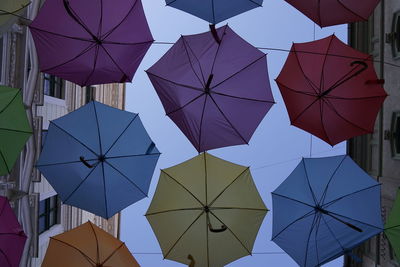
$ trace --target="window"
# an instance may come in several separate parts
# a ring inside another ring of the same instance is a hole
[[[92,86],[88,86],[86,87],[85,88],[85,103],[89,103],[91,101],[95,100],[95,91],[96,87]]]
[[[64,83],[62,79],[50,74],[44,74],[43,86],[44,94],[50,96],[61,99],[65,99],[65,90],[63,84]]]
[[[391,135],[391,140],[392,156],[396,159],[400,159],[400,111],[396,112],[394,112],[392,116]]]
[[[6,51],[5,51],[7,46],[6,45],[6,35],[0,35],[0,84],[5,84],[5,80],[6,58]]]
[[[38,225],[39,229],[39,234],[43,233],[44,232],[49,229],[56,224],[59,223],[59,212],[60,202],[57,195],[51,197],[39,202],[39,223]]]
[[[390,38],[392,43],[393,57],[398,58],[400,58],[400,11],[399,11],[394,14],[392,28],[391,38]]]

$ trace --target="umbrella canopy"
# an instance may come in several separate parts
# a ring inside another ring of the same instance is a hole
[[[24,11],[26,7],[30,4],[30,0],[2,0],[0,3],[0,34],[4,33],[5,32],[10,28],[12,24],[16,22],[18,18]]]
[[[173,120],[199,152],[215,148],[248,143],[256,128],[274,103],[270,87],[267,69],[266,55],[242,39],[227,26],[223,26],[213,33],[208,32],[189,36],[182,36],[160,60],[149,69],[147,73],[160,98],[168,116]]]
[[[12,209],[7,199],[7,198],[0,196],[0,266],[5,267],[18,267],[20,262],[21,257],[24,249],[25,242],[27,238]]]
[[[255,8],[262,6],[263,0],[166,0],[166,5],[176,8],[191,14],[209,22],[212,24],[216,24],[222,21]]]
[[[73,267],[77,266],[84,267],[138,267],[140,266],[131,254],[125,244],[89,221],[84,224],[77,227],[67,232],[51,237],[49,245],[41,267]]]
[[[344,155],[332,157],[303,159],[285,181],[272,193],[273,207],[273,235],[272,240],[286,252],[301,266],[319,266],[344,254],[368,239],[382,231],[382,224],[380,206],[380,185],[359,167],[350,157]]]
[[[380,0],[366,0],[362,1],[356,0],[342,0],[320,1],[287,0],[284,0],[287,2],[305,15],[317,24],[322,27],[359,21],[366,21],[372,13]]]
[[[0,85],[0,176],[10,173],[22,149],[32,133],[31,129],[22,100],[22,94],[21,90]]]
[[[389,240],[392,247],[395,253],[397,259],[400,259],[400,190],[398,190],[395,202],[391,211],[391,212],[388,217],[385,224],[385,231],[384,229],[385,234]]]
[[[381,85],[382,81],[377,78],[373,65],[371,56],[360,52],[348,46],[339,40],[335,35],[311,42],[293,44],[284,66],[276,81],[282,94],[292,124],[318,137],[332,145],[356,136],[373,132],[376,116],[387,95]]]
[[[105,218],[109,218],[129,205],[147,196],[147,194],[154,169],[160,154],[144,128],[138,114],[122,111],[97,102],[93,101],[73,112],[51,122],[48,131],[42,152],[36,166],[43,174],[59,195],[64,203],[83,209]]]
[[[116,2],[112,0],[47,0],[30,26],[33,37],[39,57],[40,68],[42,72],[52,74],[83,86],[108,83],[131,81],[142,59],[153,41],[143,10],[141,0],[120,0]]]
[[[221,267],[235,260],[251,253],[258,230],[267,212],[266,208],[254,184],[249,168],[220,159],[209,154],[203,153],[181,164],[162,170],[155,194],[146,215],[156,235],[165,258],[193,266]]]

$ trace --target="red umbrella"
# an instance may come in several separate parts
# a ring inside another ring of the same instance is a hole
[[[387,95],[382,86],[383,80],[378,79],[372,63],[371,56],[355,50],[339,40],[335,35],[312,42],[293,44],[283,69],[276,80],[285,102],[289,115],[292,124],[322,139],[332,145],[356,136],[373,132],[376,116]]]
[[[327,1],[313,0],[284,0],[297,9],[317,24],[322,27],[358,21],[367,20],[376,7],[380,0],[331,0]]]

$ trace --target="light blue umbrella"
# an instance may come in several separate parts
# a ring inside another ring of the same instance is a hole
[[[147,196],[152,175],[160,154],[144,128],[138,115],[124,111],[93,101],[71,113],[58,119],[51,121],[43,149],[37,164],[38,168],[57,192],[64,203],[80,208],[105,218],[109,218],[129,205]]]
[[[263,0],[166,0],[167,5],[181,10],[196,16],[211,23],[212,24],[216,24],[222,21],[252,9],[262,6]]]
[[[319,266],[340,256],[347,253],[352,249],[383,230],[380,208],[380,185],[357,165],[350,157],[344,155],[332,157],[303,159],[285,181],[272,193],[273,205],[273,235],[272,240],[286,252],[301,266]]]

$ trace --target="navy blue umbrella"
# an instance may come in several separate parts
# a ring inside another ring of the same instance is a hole
[[[57,192],[64,203],[80,208],[105,218],[109,218],[129,205],[147,196],[150,183],[156,164],[160,154],[144,128],[138,114],[122,111],[97,102],[92,102],[58,119],[51,121],[43,149],[37,164],[38,168]]]
[[[181,10],[196,16],[211,23],[211,24],[215,24],[247,11],[262,6],[263,0],[166,0],[167,5]]]
[[[285,181],[272,193],[273,205],[273,235],[272,240],[286,252],[301,266],[319,266],[344,254],[348,253],[352,249],[383,230],[380,207],[380,184],[366,173],[348,156],[337,156],[333,157],[303,159]]]

